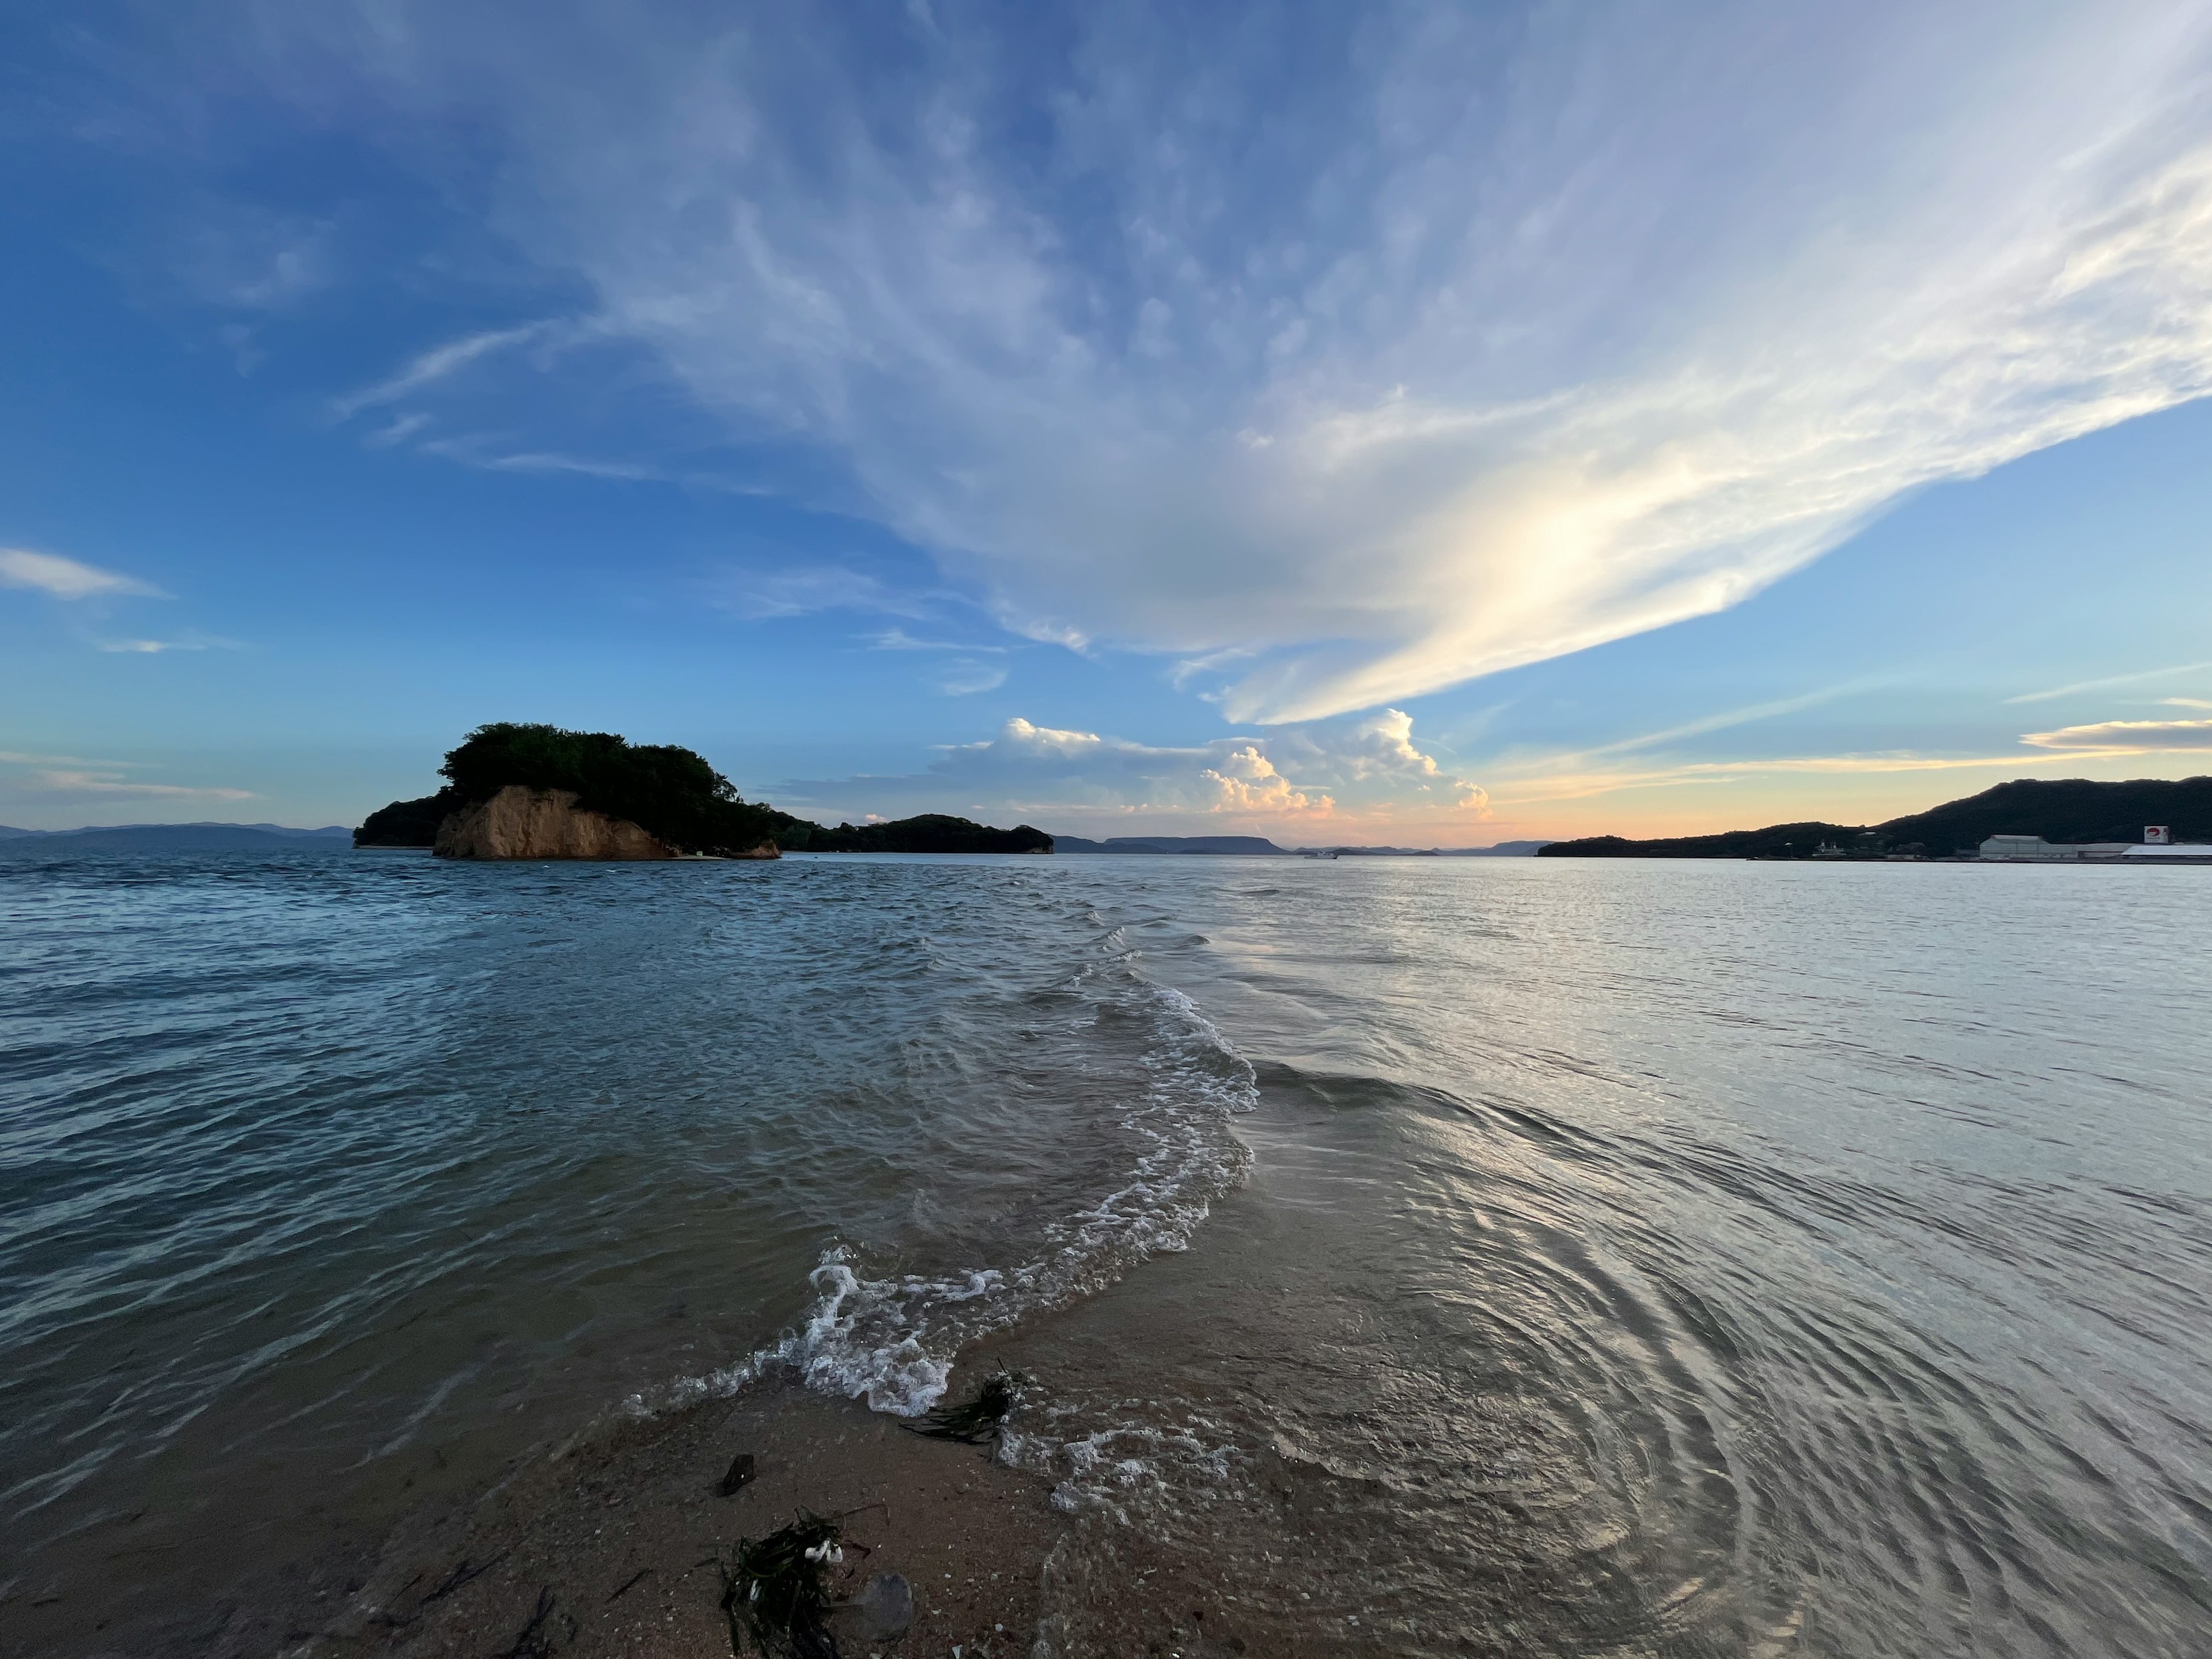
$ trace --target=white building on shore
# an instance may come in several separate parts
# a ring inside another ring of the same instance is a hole
[[[2212,864],[2212,844],[2173,843],[2166,826],[2146,826],[2142,842],[2052,843],[2035,836],[2004,834],[1990,836],[1980,844],[1978,855],[1982,861],[2048,863]]]

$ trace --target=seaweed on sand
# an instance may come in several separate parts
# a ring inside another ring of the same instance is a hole
[[[829,1579],[830,1569],[842,1560],[841,1522],[800,1511],[793,1523],[757,1540],[740,1540],[734,1571],[725,1572],[727,1586],[721,1605],[728,1619],[733,1656],[741,1656],[748,1640],[768,1659],[838,1659],[838,1648],[825,1622],[830,1609]]]
[[[963,1405],[939,1409],[927,1413],[920,1425],[907,1424],[908,1431],[926,1437],[978,1444],[998,1435],[1028,1380],[1022,1373],[1001,1369],[985,1380],[975,1399]]]

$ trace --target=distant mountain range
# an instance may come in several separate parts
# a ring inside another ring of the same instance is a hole
[[[44,831],[0,826],[0,856],[46,856],[86,853],[211,852],[215,851],[313,852],[343,850],[350,848],[352,830],[342,826],[301,829],[268,823],[250,824],[196,823],[191,823],[89,826],[72,830]]]
[[[1339,857],[1511,857],[1531,856],[1551,842],[1540,840],[1500,842],[1486,848],[1417,848],[1387,846],[1348,846],[1304,848],[1294,849],[1299,855]]]
[[[1291,856],[1291,851],[1263,838],[1250,836],[1122,836],[1101,841],[1057,834],[1052,838],[1056,854],[1182,854],[1249,856]]]
[[[1490,848],[1420,849],[1390,847],[1351,847],[1285,848],[1264,838],[1251,836],[1125,836],[1097,841],[1061,834],[1054,837],[1054,850],[1060,854],[1188,854],[1290,857],[1294,856],[1528,856],[1548,843],[1540,841],[1507,842]]]
[[[2145,825],[2167,825],[2175,842],[2212,842],[2212,775],[2175,781],[2015,780],[1935,808],[1871,826],[1841,825],[1815,821],[1705,836],[1639,841],[1607,836],[1553,843],[1543,849],[1542,857],[1809,858],[1823,843],[1863,857],[1917,852],[1938,858],[1975,848],[1993,834],[2038,836],[2051,842],[2140,842]]]

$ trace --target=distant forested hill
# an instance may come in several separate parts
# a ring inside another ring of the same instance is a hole
[[[2146,824],[2167,824],[2177,841],[2212,842],[2212,775],[2175,781],[2015,780],[1978,794],[1871,827],[1808,822],[1700,836],[1638,841],[1607,836],[1552,843],[1537,853],[1539,857],[1807,858],[1823,842],[1867,853],[1920,849],[1937,857],[1976,846],[1992,834],[2037,835],[2050,842],[2139,842]]]
[[[933,854],[973,853],[1017,854],[1052,854],[1055,848],[1055,838],[1027,824],[1006,830],[981,825],[963,818],[938,814],[925,814],[905,819],[858,826],[845,823],[832,830],[793,818],[790,822],[799,828],[793,840],[777,839],[786,851]]]
[[[141,854],[223,852],[301,853],[342,851],[349,845],[344,829],[299,830],[268,824],[247,825],[204,823],[94,827],[76,830],[43,832],[19,831],[0,837],[0,856],[27,858],[69,856],[84,854]]]
[[[1064,853],[1121,854],[1204,854],[1249,856],[1291,856],[1287,850],[1261,836],[1116,836],[1100,841],[1073,836],[1055,837],[1056,848]]]

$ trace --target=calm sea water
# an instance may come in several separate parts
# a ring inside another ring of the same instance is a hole
[[[772,866],[474,866],[373,854],[0,861],[0,1635],[31,1606],[156,1592],[221,1620],[204,1539],[262,1559],[355,1536],[594,1419],[737,1389],[769,1362],[899,1412],[936,1399],[963,1345],[989,1335],[1044,1383],[1013,1444],[1107,1558],[1117,1527],[1183,1539],[1326,1637],[1408,1653],[2191,1655],[2212,1640],[2212,1022],[2204,1013],[2212,888],[2201,872],[1484,860],[790,860]],[[1047,1620],[1064,1652],[1087,1639],[1073,1610]]]

